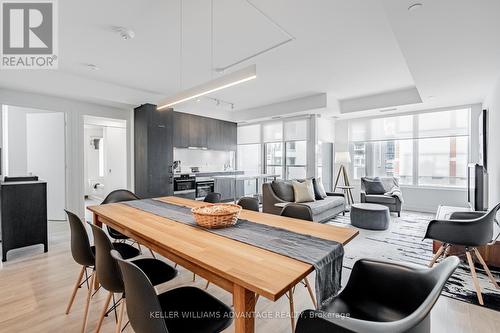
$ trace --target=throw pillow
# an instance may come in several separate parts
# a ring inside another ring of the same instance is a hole
[[[374,194],[376,195],[383,194],[386,192],[382,182],[379,177],[376,177],[372,179],[365,178],[364,180],[365,184],[365,190],[366,194]]]
[[[295,201],[296,203],[307,202],[311,202],[315,201],[315,197],[313,184],[311,179],[308,179],[303,182],[299,182],[294,180],[293,179],[292,184],[294,192]]]
[[[319,178],[314,178],[312,179],[313,183],[313,186],[316,200],[322,200],[327,197],[327,195],[321,180],[321,177],[317,177]]]
[[[286,182],[281,180],[282,181],[274,181],[271,183],[271,187],[274,192],[281,200],[289,202],[294,202],[294,191],[291,183],[290,182]]]

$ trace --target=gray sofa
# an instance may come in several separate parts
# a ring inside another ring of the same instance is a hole
[[[263,183],[263,212],[278,215],[280,215],[283,208],[274,205],[278,203],[294,203],[294,196],[293,188],[290,182],[277,180],[270,183]],[[313,202],[299,203],[295,203],[297,205],[303,205],[309,208],[313,217],[313,222],[325,222],[339,214],[345,212],[345,199],[343,193],[335,193],[327,192],[327,197],[322,200],[317,200]]]
[[[379,204],[389,207],[390,212],[394,212],[398,213],[398,217],[400,216],[402,204],[401,200],[397,197],[380,194],[367,194],[365,184],[367,180],[374,180],[370,177],[361,177],[361,203],[370,203]],[[393,177],[379,177],[382,183],[386,192],[388,192],[395,187],[399,187],[399,183],[397,179]]]

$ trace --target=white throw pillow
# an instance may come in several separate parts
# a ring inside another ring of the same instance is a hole
[[[311,202],[315,201],[315,197],[313,184],[311,179],[307,179],[303,182],[299,182],[295,180],[292,180],[292,184],[294,192],[295,201],[296,203],[307,202]]]

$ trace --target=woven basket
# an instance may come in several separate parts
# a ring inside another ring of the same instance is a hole
[[[191,210],[197,224],[203,227],[208,228],[223,228],[228,227],[234,225],[237,221],[242,208],[241,206],[233,204],[213,204],[194,208]]]

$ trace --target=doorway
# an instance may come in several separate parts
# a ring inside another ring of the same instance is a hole
[[[94,204],[98,204],[113,190],[127,188],[127,133],[125,120],[90,116],[84,116],[84,170],[85,206]]]
[[[48,220],[62,221],[66,219],[64,209],[66,205],[66,174],[65,151],[65,113],[59,112],[5,105],[2,108],[2,120],[3,149],[2,154],[3,176],[38,176],[40,180],[47,181],[47,210]]]

